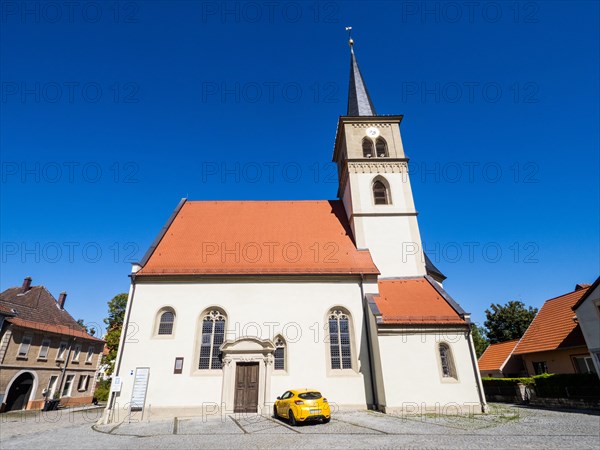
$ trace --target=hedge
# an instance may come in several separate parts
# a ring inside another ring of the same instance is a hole
[[[533,377],[509,378],[501,378],[485,377],[481,377],[484,384],[504,386],[505,385],[516,385],[517,383],[521,383],[527,385],[533,385],[534,381]]]
[[[482,378],[484,389],[488,387],[490,391],[497,391],[509,392],[505,390],[520,383],[535,389],[536,396],[544,398],[589,398],[600,399],[600,380],[596,374],[544,374],[531,377],[515,378],[492,378],[488,377]]]
[[[545,374],[532,377],[534,378],[536,393],[538,397],[555,398],[572,398],[576,397],[587,398],[600,398],[600,380],[596,374]]]

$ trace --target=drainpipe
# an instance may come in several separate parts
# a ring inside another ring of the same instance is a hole
[[[371,380],[371,384],[374,406],[378,411],[379,407],[379,403],[376,382],[374,364],[371,347],[372,345],[369,321],[369,317],[368,315],[370,311],[364,295],[363,283],[364,281],[364,274],[361,274],[360,286],[362,302],[363,302],[364,318],[366,328],[367,338],[367,351],[369,360],[369,364]]]
[[[478,394],[480,399],[481,408],[481,412],[486,413],[488,410],[488,408],[483,390],[481,378],[478,368],[477,360],[475,356],[475,351],[474,346],[471,335],[472,331],[471,326],[469,322],[468,328],[467,337],[473,369],[477,387]]]

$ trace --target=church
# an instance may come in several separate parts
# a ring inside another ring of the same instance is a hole
[[[150,416],[250,413],[271,414],[275,399],[289,389],[310,387],[321,391],[330,401],[333,416],[338,409],[372,409],[388,413],[482,413],[486,406],[470,330],[470,316],[442,287],[445,277],[424,254],[400,130],[403,115],[377,115],[359,68],[350,38],[350,77],[347,114],[338,118],[333,157],[338,169],[339,186],[337,200],[307,201],[194,201],[182,199],[140,262],[133,265],[125,319],[105,421],[120,421],[133,416],[144,419]]]

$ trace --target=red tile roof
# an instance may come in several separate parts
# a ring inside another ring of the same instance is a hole
[[[575,313],[571,309],[588,290],[589,286],[546,301],[524,334],[513,354],[520,354],[547,351],[563,348],[585,346],[585,341],[578,323],[574,321]]]
[[[28,291],[24,292],[22,287],[10,288],[0,293],[0,309],[11,311],[14,317],[7,317],[7,321],[15,325],[32,329],[68,335],[96,341],[102,341],[88,334],[66,310],[59,308],[58,304],[50,292],[43,286],[32,286]]]
[[[515,348],[519,341],[518,339],[508,341],[489,345],[480,358],[479,357],[478,363],[479,369],[483,371],[496,370],[501,370],[508,358]]]
[[[15,314],[12,312],[12,308],[9,307],[1,303],[0,304],[0,314],[8,316],[12,316]]]
[[[83,330],[82,330],[80,326],[76,327],[72,326],[56,325],[48,324],[26,320],[16,317],[7,319],[7,320],[17,326],[41,331],[82,338],[83,339],[101,341],[101,340],[90,335]]]
[[[382,316],[383,324],[455,324],[466,325],[465,321],[459,314],[441,294],[440,290],[425,278],[419,276],[418,278],[391,280],[379,280],[379,295],[374,297],[377,306]]]
[[[183,204],[147,261],[136,275],[203,274],[375,274],[379,273],[368,251],[357,249],[353,242],[351,230],[341,201],[191,201]]]

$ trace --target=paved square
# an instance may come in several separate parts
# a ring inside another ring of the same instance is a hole
[[[591,412],[564,412],[505,405],[492,404],[490,414],[473,416],[412,415],[408,416],[385,414],[368,411],[347,411],[334,413],[330,424],[307,424],[292,428],[285,422],[268,416],[252,415],[228,415],[224,417],[184,417],[137,423],[94,425],[102,413],[101,409],[85,411],[63,411],[44,413],[25,412],[0,415],[0,447],[4,449],[15,448],[37,448],[55,445],[65,448],[330,448],[493,448],[575,448],[600,449],[600,414]]]

